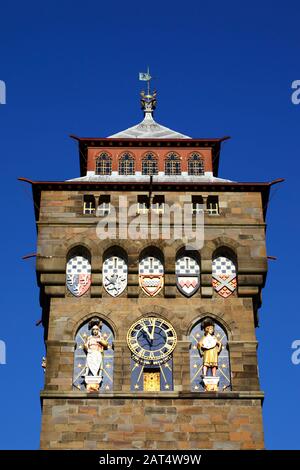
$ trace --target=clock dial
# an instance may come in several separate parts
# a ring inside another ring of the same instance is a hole
[[[177,336],[175,331],[171,324],[162,318],[154,317],[145,317],[134,323],[129,330],[127,336],[127,343],[133,355],[133,359],[137,361],[141,361],[146,364],[159,364],[167,360],[175,348],[177,340]]]

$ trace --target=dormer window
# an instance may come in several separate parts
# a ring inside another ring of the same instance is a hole
[[[134,175],[135,171],[135,162],[134,158],[130,153],[126,152],[121,155],[119,162],[119,174],[122,175]]]
[[[149,176],[158,174],[158,168],[157,157],[151,152],[149,152],[143,157],[142,162],[142,175],[149,175]]]
[[[112,164],[111,157],[105,152],[103,152],[97,157],[96,162],[96,166],[95,171],[96,175],[111,175],[112,168]]]
[[[190,156],[188,160],[188,174],[191,175],[197,176],[202,175],[204,175],[204,162],[203,158],[199,153],[195,152],[190,155]]]
[[[180,175],[181,173],[181,163],[180,158],[178,154],[174,152],[172,152],[167,155],[165,162],[165,174],[168,175]]]
[[[95,199],[96,198],[92,195],[84,195],[83,200],[83,214],[86,215],[94,215],[96,210]]]

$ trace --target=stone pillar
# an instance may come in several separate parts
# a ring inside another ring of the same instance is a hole
[[[67,391],[72,390],[73,376],[74,352],[75,342],[66,340],[62,341],[50,340],[46,340],[47,352],[47,359],[45,375],[45,389],[50,390],[62,390]]]
[[[181,341],[178,341],[173,356],[173,370],[174,390],[179,391],[190,392],[190,341],[185,340]]]
[[[122,391],[126,392],[130,391],[131,377],[131,370],[130,366],[131,360],[131,354],[129,349],[125,340],[118,340],[114,342],[114,383],[113,387],[114,391]]]
[[[257,341],[229,341],[228,344],[230,359],[232,382],[232,390],[235,391],[260,391],[257,364]]]

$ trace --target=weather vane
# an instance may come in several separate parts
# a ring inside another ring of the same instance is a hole
[[[149,65],[147,68],[147,72],[140,72],[139,75],[139,80],[142,81],[147,81],[147,94],[150,95],[150,81],[152,78],[152,76],[150,74]]]

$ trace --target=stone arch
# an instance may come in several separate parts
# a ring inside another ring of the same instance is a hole
[[[91,251],[85,245],[81,243],[82,244],[77,244],[75,245],[67,251],[66,256],[66,261],[69,261],[72,257],[77,256],[83,256],[88,259],[91,264]]]
[[[224,319],[224,313],[213,313],[204,309],[199,309],[199,314],[190,321],[187,327],[186,333],[188,337],[189,336],[193,327],[197,324],[201,322],[207,317],[211,317],[216,323],[220,324],[225,331],[227,335],[228,340],[232,340],[237,334],[237,326],[235,320],[230,320],[228,321]]]
[[[91,311],[82,316],[82,313],[80,312],[76,315],[70,320],[69,320],[65,329],[66,334],[73,339],[81,327],[83,325],[94,317],[98,317],[102,320],[109,325],[113,332],[115,340],[118,338],[118,330],[116,324],[111,320],[110,316],[112,312],[110,310],[106,311],[100,310],[102,311],[95,311],[93,308]]]
[[[102,253],[102,257],[103,261],[107,258],[111,256],[118,256],[124,259],[127,264],[128,262],[128,254],[126,250],[125,251],[125,247],[118,244],[113,244],[105,249]]]
[[[238,256],[238,251],[240,247],[240,243],[238,242],[234,239],[224,236],[222,236],[206,242],[205,245],[201,251],[202,257],[207,260],[208,259],[212,260],[213,254],[216,250],[222,247],[226,247]]]
[[[164,266],[164,264],[165,258],[163,249],[159,246],[154,246],[152,242],[148,244],[143,246],[139,254],[139,258],[138,260],[139,262],[144,258],[148,256],[153,256],[159,259]]]
[[[191,258],[195,258],[196,260],[199,264],[200,266],[201,260],[201,256],[199,250],[186,250],[186,245],[182,245],[179,249],[176,250],[175,257],[175,262],[179,257],[186,256],[190,256]]]
[[[121,252],[125,255],[125,259],[127,260],[128,258],[127,245],[127,241],[125,240],[114,240],[106,239],[108,240],[103,240],[101,243],[101,247],[99,247],[100,255],[101,258],[103,263],[104,258],[109,251],[111,250],[111,251],[115,250]]]
[[[98,255],[98,248],[97,243],[92,240],[89,238],[84,238],[83,240],[82,234],[78,234],[69,238],[62,242],[59,248],[63,250],[64,254],[67,256],[68,252],[72,251],[71,250],[77,246],[81,246],[85,248],[90,251],[91,255],[92,258]]]

